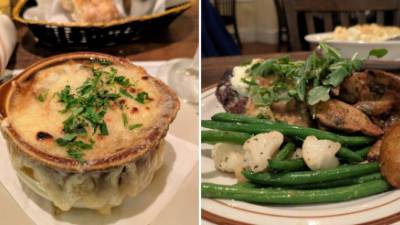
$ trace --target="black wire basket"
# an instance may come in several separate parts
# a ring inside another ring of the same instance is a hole
[[[112,45],[116,43],[127,42],[139,39],[146,35],[161,31],[168,27],[170,23],[185,11],[191,7],[192,3],[191,1],[172,7],[166,9],[164,12],[138,17],[131,16],[116,20],[104,23],[93,23],[95,24],[72,22],[52,22],[37,20],[24,19],[23,14],[26,9],[37,5],[36,0],[20,0],[13,10],[13,19],[27,26],[38,39],[42,43],[53,46],[74,47],[96,47],[108,45]]]

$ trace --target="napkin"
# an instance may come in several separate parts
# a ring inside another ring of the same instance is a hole
[[[159,13],[165,11],[165,9],[189,1],[187,0],[131,0],[130,5],[130,9],[126,9],[124,6],[124,0],[114,0],[115,5],[121,16],[141,16],[150,14]],[[43,20],[53,22],[73,22],[68,12],[64,10],[61,4],[61,0],[37,0],[38,6],[32,7],[25,11],[23,17],[27,19],[38,20]]]
[[[9,60],[12,54],[16,44],[17,38],[16,33],[16,29],[13,23],[10,18],[6,15],[2,14],[0,14],[0,76],[3,74],[7,66]]]
[[[28,216],[38,225],[69,225],[73,224],[92,225],[104,225],[108,224],[119,225],[127,225],[138,224],[143,225],[150,224],[158,215],[162,209],[166,207],[168,203],[176,193],[181,185],[197,163],[197,147],[190,143],[172,135],[167,135],[165,147],[165,162],[163,166],[156,174],[152,182],[146,189],[146,190],[135,197],[126,199],[122,205],[113,209],[111,215],[102,215],[92,210],[76,209],[56,215],[50,202],[40,197],[21,184],[17,177],[16,173],[12,167],[6,146],[5,140],[0,134],[0,181],[6,189]]]

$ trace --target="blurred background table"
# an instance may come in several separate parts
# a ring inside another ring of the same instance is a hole
[[[202,72],[201,83],[203,90],[206,89],[212,85],[216,84],[221,78],[226,71],[232,69],[233,67],[238,65],[246,60],[256,58],[268,59],[286,56],[286,55],[295,60],[300,60],[304,59],[308,56],[309,52],[292,52],[290,53],[272,53],[268,54],[246,55],[235,56],[221,57],[211,57],[202,59]]]
[[[79,51],[96,51],[129,58],[131,60],[141,61],[146,60],[168,60],[174,58],[186,57],[193,58],[198,44],[198,1],[193,6],[182,15],[172,22],[170,27],[156,35],[152,35],[130,43],[116,45],[89,49],[83,49]],[[78,50],[63,49],[62,46],[49,48],[48,46],[36,42],[33,35],[26,27],[18,26],[18,43],[13,55],[8,65],[8,69],[22,69],[43,58],[58,54],[69,52]]]

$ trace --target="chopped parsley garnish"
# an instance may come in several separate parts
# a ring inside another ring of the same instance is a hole
[[[114,81],[124,87],[128,87],[132,85],[127,78],[126,78],[122,76],[116,76],[114,80],[116,80]]]
[[[67,118],[63,123],[64,137],[56,139],[56,143],[60,146],[65,147],[68,155],[82,163],[86,161],[83,159],[84,153],[82,151],[92,149],[94,142],[92,138],[85,142],[89,134],[94,135],[97,133],[102,136],[109,135],[109,131],[104,117],[112,104],[120,105],[121,103],[117,101],[124,96],[143,102],[149,97],[144,91],[145,95],[141,93],[137,96],[132,95],[127,92],[126,88],[134,86],[127,77],[117,75],[116,69],[112,67],[108,70],[100,68],[91,67],[92,76],[85,81],[82,85],[74,90],[68,85],[62,90],[56,94],[58,101],[64,105],[64,109],[59,112],[68,114]],[[130,130],[140,127],[141,124],[128,125],[128,115],[123,111],[127,108],[119,107],[122,112],[123,126]],[[96,63],[103,65],[109,65],[104,61],[96,61]]]
[[[41,92],[38,96],[37,98],[40,102],[44,102],[47,97],[48,93],[48,90],[44,90],[46,91]]]
[[[144,104],[146,100],[149,100],[149,96],[147,92],[142,92],[138,93],[138,94],[135,99],[136,101],[142,104]]]
[[[128,118],[126,113],[123,113],[122,115],[124,127],[128,127]]]
[[[142,126],[142,124],[134,124],[130,125],[127,123],[129,123],[127,114],[125,113],[122,114],[123,123],[124,127],[129,128],[127,129],[132,130],[138,128]]]
[[[126,89],[120,88],[119,93],[122,95],[135,100],[140,103],[143,104],[148,100],[150,99],[148,93],[146,92],[141,92],[139,93],[135,96],[134,96],[125,90]]]
[[[72,149],[68,149],[67,152],[70,157],[75,159],[79,161],[80,163],[84,163],[87,161],[83,159],[83,152],[78,150]]]
[[[143,125],[141,124],[133,124],[129,126],[128,129],[131,130],[138,128],[139,128]]]
[[[93,143],[86,143],[82,141],[78,140],[76,140],[77,136],[77,135],[70,134],[66,134],[63,138],[60,138],[56,139],[56,143],[61,146],[68,148],[67,152],[69,156],[79,161],[79,162],[83,163],[86,161],[82,158],[83,154],[83,150],[87,150],[92,148],[93,147]]]
[[[134,96],[133,96],[128,92],[124,89],[122,88],[120,88],[119,91],[120,94],[132,99],[134,99]]]
[[[104,66],[109,66],[113,64],[111,61],[105,59],[93,58],[92,57],[91,62],[94,63]]]

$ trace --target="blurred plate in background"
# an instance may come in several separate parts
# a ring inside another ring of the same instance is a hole
[[[400,61],[400,40],[394,40],[379,42],[371,42],[349,41],[338,41],[330,40],[332,33],[328,32],[326,33],[322,33],[310,34],[305,36],[305,40],[312,44],[318,44],[322,42],[328,43],[331,46],[339,50],[342,55],[347,58],[351,58],[355,52],[359,53],[360,58],[365,58],[368,56],[368,52],[373,49],[384,48],[388,50],[388,54],[378,60],[381,61],[390,61],[394,60],[396,61]]]

